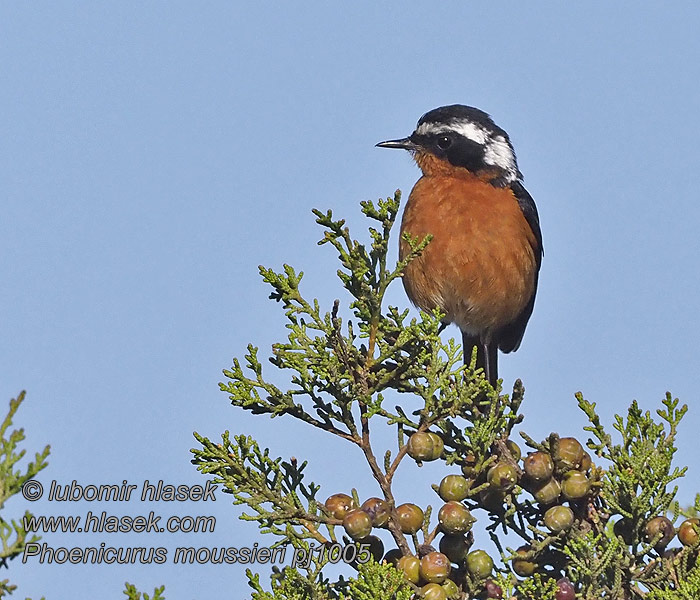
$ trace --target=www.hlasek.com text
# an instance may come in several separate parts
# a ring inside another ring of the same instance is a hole
[[[23,526],[28,533],[81,533],[85,532],[100,533],[208,533],[214,532],[216,525],[216,518],[211,515],[206,516],[172,515],[166,519],[152,511],[148,515],[138,516],[125,515],[121,516],[110,515],[104,511],[98,514],[88,510],[84,516],[62,516],[31,515],[23,517]]]

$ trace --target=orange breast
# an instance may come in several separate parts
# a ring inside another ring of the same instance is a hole
[[[404,286],[411,301],[424,310],[439,308],[446,313],[446,320],[456,323],[462,330],[472,335],[480,335],[483,341],[489,341],[492,333],[516,319],[533,295],[537,273],[537,241],[510,188],[497,188],[462,169],[458,175],[438,173],[422,177],[413,188],[404,212],[401,231],[421,239],[429,233],[434,237],[423,254],[408,265],[404,275]],[[400,241],[400,258],[409,252],[408,243]]]

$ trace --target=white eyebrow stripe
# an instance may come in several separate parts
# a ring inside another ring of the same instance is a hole
[[[447,125],[441,124],[440,125],[433,123],[422,123],[416,130],[416,134],[423,135],[436,134],[440,133],[453,131],[453,129]]]
[[[453,130],[465,137],[479,144],[484,145],[489,138],[489,134],[485,129],[470,121],[456,121],[453,125]]]
[[[489,136],[487,131],[481,127],[470,121],[463,120],[461,121],[454,121],[449,124],[423,123],[417,128],[416,133],[420,135],[438,134],[452,132],[456,133],[481,145],[485,144]]]

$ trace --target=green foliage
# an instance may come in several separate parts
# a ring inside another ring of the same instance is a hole
[[[25,394],[23,390],[16,399],[10,400],[9,410],[0,427],[0,508],[4,508],[5,501],[21,491],[23,485],[38,474],[47,464],[50,447],[47,445],[42,452],[35,453],[35,458],[21,470],[16,468],[27,452],[23,449],[18,451],[18,446],[25,440],[24,429],[9,430],[12,425],[13,418],[25,398]],[[9,521],[0,516],[0,540],[2,544],[0,551],[0,566],[7,567],[9,561],[22,554],[27,543],[32,543],[38,541],[40,537],[33,535],[27,540],[27,533],[23,525],[24,520],[31,518],[31,513],[26,511],[23,519],[18,521],[13,519]],[[17,588],[6,579],[0,582],[0,597],[10,594]]]
[[[406,581],[402,573],[388,565],[384,564],[380,565],[373,561],[359,567],[357,578],[350,580],[348,587],[348,598],[355,600],[373,600],[378,597],[385,598],[392,598],[396,600],[408,600],[413,595],[413,591]]]
[[[635,521],[645,520],[653,516],[665,513],[669,508],[677,491],[677,486],[668,492],[668,485],[685,474],[686,469],[672,468],[672,460],[676,449],[674,445],[678,424],[687,411],[687,406],[678,408],[679,401],[668,394],[663,402],[665,409],[656,411],[663,421],[659,423],[655,422],[648,410],[644,414],[634,401],[629,409],[627,419],[617,416],[614,427],[622,436],[622,444],[613,444],[610,436],[603,428],[594,410],[596,404],[587,402],[579,392],[577,399],[581,408],[587,415],[592,424],[586,427],[598,440],[588,444],[598,455],[611,463],[603,480],[602,494],[611,512]],[[635,532],[634,542],[640,543],[639,532]]]
[[[270,592],[264,590],[260,583],[258,575],[247,569],[246,574],[249,580],[249,584],[253,589],[252,600],[303,600],[307,599],[322,600],[329,600],[335,597],[323,582],[310,580],[295,569],[287,567],[278,576],[272,579],[272,591]]]
[[[534,575],[518,583],[517,590],[519,597],[523,600],[554,600],[557,589],[556,581],[549,577],[543,577],[540,573],[535,573]]]
[[[328,580],[321,578],[310,579],[300,574],[297,570],[287,567],[272,577],[272,591],[265,591],[259,581],[259,576],[247,569],[246,574],[253,589],[252,600],[373,600],[377,598],[385,598],[395,600],[409,600],[413,594],[413,590],[402,574],[391,566],[371,561],[358,567],[357,577],[346,580],[342,579],[332,585]]]
[[[668,585],[651,590],[646,597],[647,600],[697,600],[700,596],[700,565],[697,561],[697,556],[693,557],[690,553],[686,552],[681,555],[676,557],[672,562],[669,569],[671,580]]]
[[[197,452],[197,463],[201,472],[215,475],[215,481],[224,485],[226,490],[235,496],[234,504],[246,504],[254,513],[241,515],[243,519],[258,522],[262,533],[273,533],[285,540],[296,539],[302,540],[311,538],[323,542],[328,541],[318,533],[318,522],[340,524],[338,520],[326,519],[319,511],[315,497],[319,487],[313,483],[305,485],[303,471],[307,463],[285,462],[280,458],[271,459],[266,448],[263,452],[253,439],[244,435],[238,435],[231,440],[227,431],[222,435],[222,444],[214,444],[202,436],[194,434],[205,449]]]
[[[142,593],[137,590],[136,586],[127,582],[125,584],[125,589],[122,593],[126,596],[128,600],[165,600],[164,592],[165,586],[155,588],[152,596],[150,596],[146,593]]]
[[[440,459],[448,468],[461,468],[468,481],[463,506],[487,524],[486,531],[500,553],[501,564],[489,583],[478,570],[471,574],[460,557],[451,577],[457,583],[463,600],[484,596],[486,586],[499,584],[505,597],[554,599],[560,577],[568,577],[575,586],[577,598],[586,600],[648,598],[655,600],[698,597],[698,548],[667,547],[661,531],[646,531],[650,520],[669,513],[675,520],[682,511],[675,501],[676,482],[686,471],[673,466],[677,427],[687,409],[669,395],[655,418],[633,403],[625,418],[617,417],[614,426],[619,443],[605,430],[593,405],[577,395],[579,406],[589,420],[587,445],[597,464],[578,446],[581,455],[571,459],[571,442],[554,433],[539,443],[519,430],[528,447],[551,457],[553,500],[539,495],[544,482],[527,478],[511,439],[522,420],[523,385],[517,380],[510,395],[491,387],[475,367],[475,354],[465,366],[458,343],[442,340],[441,315],[437,312],[409,319],[408,309],[385,305],[386,290],[430,243],[430,236],[422,240],[406,238],[412,250],[405,260],[390,267],[387,263],[390,234],[399,210],[400,193],[389,199],[362,203],[363,214],[371,221],[368,246],[352,238],[343,220],[335,220],[331,212],[313,211],[324,232],[320,244],[333,246],[341,265],[336,275],[352,299],[346,308],[337,301],[327,310],[301,292],[303,274],[286,264],[281,271],[260,267],[261,276],[272,288],[270,298],[281,304],[287,319],[287,339],[273,345],[269,361],[277,370],[289,373],[289,387],[274,385],[252,344],[241,362],[236,358],[220,386],[234,406],[257,414],[296,419],[318,428],[355,447],[364,458],[390,511],[389,521],[381,525],[402,555],[423,555],[439,543],[442,530],[427,506],[422,530],[415,535],[402,532],[391,487],[397,470],[408,454],[408,438],[419,431],[438,434],[445,446]],[[329,580],[323,572],[329,561],[322,549],[353,542],[343,532],[343,519],[324,505],[320,486],[303,478],[307,462],[270,457],[269,451],[245,434],[231,436],[227,430],[218,444],[196,433],[200,447],[193,450],[193,463],[231,494],[235,504],[246,506],[242,519],[257,522],[261,532],[275,537],[274,546],[291,548],[312,555],[306,566],[273,571],[270,590],[261,585],[259,575],[247,572],[254,600],[341,599],[381,600],[410,598],[418,589],[390,564],[352,562],[356,578]],[[552,501],[567,504],[575,518],[568,528],[551,532],[543,523],[544,512]],[[373,433],[377,425],[396,428],[396,448],[379,448]],[[512,474],[513,482],[501,482],[488,475],[493,466]],[[474,549],[485,547],[468,528],[463,541]],[[520,550],[505,545],[520,538]],[[411,402],[417,407],[412,413],[405,408]],[[407,400],[392,406],[400,395]]]

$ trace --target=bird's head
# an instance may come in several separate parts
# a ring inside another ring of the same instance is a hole
[[[428,175],[464,169],[478,177],[486,179],[495,186],[502,187],[522,178],[517,166],[516,156],[507,133],[495,124],[489,115],[479,109],[462,105],[449,105],[432,110],[422,116],[418,122],[415,130],[409,137],[381,142],[376,146],[386,148],[397,148],[409,150],[424,173]]]

